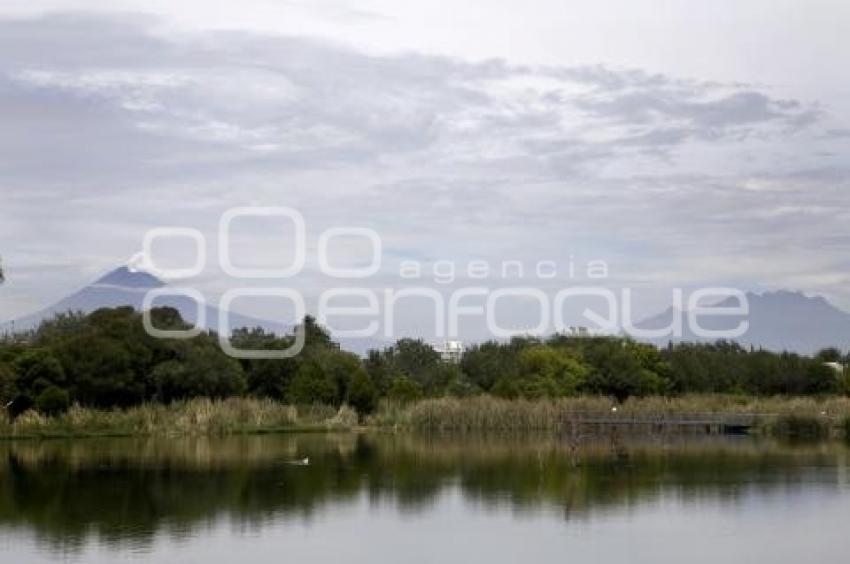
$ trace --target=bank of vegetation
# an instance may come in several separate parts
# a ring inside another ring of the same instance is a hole
[[[850,437],[850,398],[800,398],[711,395],[691,395],[675,398],[652,397],[628,399],[621,403],[611,398],[597,396],[551,399],[506,399],[483,395],[469,398],[428,398],[407,402],[382,400],[373,414],[364,417],[349,406],[307,405],[296,406],[267,398],[234,397],[214,400],[203,398],[108,409],[85,407],[76,404],[61,413],[47,415],[31,409],[14,418],[0,412],[0,438],[61,438],[66,437],[223,435],[292,432],[373,430],[460,433],[504,432],[511,433],[555,433],[569,440],[613,434],[644,433],[724,433],[723,422],[734,425],[743,419],[748,422],[747,432],[790,438],[821,439],[832,437]]]
[[[288,432],[351,430],[358,426],[358,414],[348,406],[337,408],[319,405],[299,407],[265,398],[231,398],[220,400],[198,398],[169,404],[151,403],[126,408],[98,409],[74,405],[59,414],[47,415],[31,409],[14,418],[0,413],[0,438],[52,438],[85,437],[222,435]]]
[[[850,437],[850,399],[836,396],[815,398],[774,396],[766,397],[734,395],[701,394],[678,397],[635,397],[618,404],[613,398],[597,397],[564,398],[553,400],[508,400],[486,396],[465,399],[451,398],[426,399],[404,406],[385,404],[369,420],[374,426],[434,432],[477,432],[490,431],[513,432],[554,431],[572,439],[602,434],[635,432],[670,433],[749,433],[799,439],[823,439],[833,437]]]
[[[526,337],[472,346],[458,362],[445,362],[434,348],[421,340],[403,339],[365,358],[340,350],[327,331],[308,316],[303,323],[307,345],[297,357],[279,360],[237,360],[224,355],[213,332],[188,340],[157,339],[145,333],[140,314],[128,307],[100,310],[89,315],[71,313],[55,317],[27,335],[8,336],[0,341],[0,401],[7,407],[0,421],[0,434],[17,436],[80,433],[242,432],[306,428],[346,428],[361,425],[431,429],[560,429],[586,414],[615,413],[625,421],[630,414],[666,421],[673,415],[710,413],[761,414],[779,432],[806,428],[805,435],[839,428],[850,413],[845,398],[850,389],[847,375],[826,364],[847,362],[840,351],[829,349],[811,357],[741,347],[734,343],[678,344],[660,348],[626,338],[554,336],[545,339]],[[290,347],[293,338],[255,329],[237,329],[230,338],[236,348],[279,350]],[[176,309],[160,308],[152,311],[153,324],[162,329],[187,328]]]

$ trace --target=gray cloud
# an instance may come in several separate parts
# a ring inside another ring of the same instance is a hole
[[[831,138],[840,139],[850,138],[850,128],[832,128],[834,129],[829,129],[825,132],[827,137]]]
[[[724,84],[600,66],[565,68],[519,66],[497,60],[473,62],[423,55],[372,56],[327,41],[232,32],[162,35],[157,20],[137,15],[107,17],[79,14],[0,22],[0,167],[2,199],[0,230],[6,264],[23,263],[34,272],[72,254],[85,263],[86,273],[131,255],[147,227],[164,224],[194,225],[212,234],[218,213],[232,205],[261,204],[298,206],[314,225],[359,224],[373,226],[384,236],[388,253],[436,257],[515,257],[564,258],[574,253],[610,261],[623,278],[654,277],[659,284],[716,276],[757,286],[761,274],[798,281],[800,257],[820,272],[832,272],[849,247],[843,232],[847,185],[846,160],[825,161],[811,151],[840,136],[815,105],[777,98],[749,84]],[[50,226],[22,242],[21,235],[34,223]],[[770,258],[770,273],[754,256]],[[103,238],[104,227],[121,234]],[[740,261],[734,269],[719,258]]]
[[[575,161],[588,154],[592,160],[612,144],[672,147],[694,137],[707,142],[730,136],[768,134],[770,126],[797,123],[812,111],[752,90],[715,95],[719,87],[630,70],[615,71],[601,67],[554,69],[512,66],[499,61],[470,63],[425,56],[370,57],[345,48],[303,39],[217,33],[168,39],[155,35],[152,19],[132,17],[53,16],[37,20],[8,21],[0,25],[0,63],[6,75],[3,85],[4,106],[20,109],[19,118],[41,130],[29,135],[35,144],[50,139],[58,145],[50,153],[92,169],[87,149],[109,151],[111,139],[121,140],[113,154],[124,171],[135,161],[168,175],[178,174],[176,168],[216,167],[217,163],[292,166],[324,166],[421,153],[454,153],[459,159],[489,160],[494,153],[534,159],[539,155],[527,149],[537,143],[575,143],[583,148],[567,153]],[[11,159],[22,164],[33,148],[24,145]],[[606,132],[603,144],[586,135],[588,128]],[[591,88],[587,93],[569,94],[577,85]],[[81,143],[66,142],[70,130]],[[511,85],[524,79],[532,85]]]

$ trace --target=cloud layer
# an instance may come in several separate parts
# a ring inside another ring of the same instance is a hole
[[[410,54],[375,56],[323,40],[230,32],[164,34],[155,18],[137,15],[59,14],[32,19],[0,20],[0,237],[10,273],[17,269],[0,303],[11,315],[68,290],[44,274],[57,267],[78,282],[134,253],[146,229],[160,225],[194,226],[212,235],[220,212],[235,205],[287,205],[301,209],[313,231],[338,224],[371,226],[382,235],[388,259],[381,283],[393,277],[394,259],[607,260],[616,283],[661,288],[676,285],[731,283],[749,288],[792,287],[821,292],[850,304],[846,290],[849,242],[847,129],[819,103],[775,98],[768,88],[741,83],[725,84],[608,66],[535,67]],[[253,261],[269,258],[259,244]]]

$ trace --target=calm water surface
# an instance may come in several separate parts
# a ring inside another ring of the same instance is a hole
[[[326,435],[309,434],[223,438],[50,441],[0,444],[0,562],[161,562],[218,564],[280,562],[377,563],[460,562],[741,563],[847,562],[850,557],[850,490],[847,448],[838,444],[791,446],[745,438],[733,439],[659,437],[647,439],[600,438],[578,446],[550,437],[420,437],[404,435]],[[293,463],[305,456],[311,460],[306,466]]]

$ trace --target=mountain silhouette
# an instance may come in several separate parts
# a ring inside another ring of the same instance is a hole
[[[747,332],[734,340],[746,346],[759,347],[775,351],[787,350],[804,354],[812,354],[826,347],[836,347],[845,351],[850,344],[850,314],[836,307],[820,296],[808,296],[800,292],[782,290],[773,292],[746,294],[749,305],[749,314],[746,318],[750,324]],[[720,330],[734,328],[744,317],[717,317],[707,316],[699,318],[700,327],[711,330]],[[673,307],[638,324],[638,328],[658,328],[668,326],[674,312]],[[682,337],[673,339],[665,338],[651,340],[656,344],[665,345],[668,341],[679,342],[685,341],[700,342],[713,339],[700,338],[693,333],[686,321]],[[739,305],[733,297],[715,304],[722,307]]]
[[[167,287],[166,283],[149,273],[123,266],[108,273],[87,286],[54,304],[30,315],[0,324],[0,334],[25,331],[37,328],[42,321],[61,313],[76,312],[90,313],[98,309],[108,307],[130,306],[141,311],[146,293],[150,290]],[[197,304],[187,296],[175,295],[158,296],[154,302],[155,307],[166,306],[176,308],[187,322],[194,323],[198,321]],[[229,328],[258,327],[281,334],[291,332],[292,325],[250,317],[231,312],[229,316]],[[217,331],[222,312],[213,306],[205,306],[205,317],[204,328]]]
[[[850,345],[850,314],[836,307],[820,296],[808,296],[800,292],[782,291],[747,294],[750,311],[748,318],[749,327],[744,336],[733,339],[743,345],[777,351],[787,350],[805,354],[812,354],[823,348],[832,347],[847,350]],[[141,310],[146,293],[150,290],[167,287],[166,283],[149,273],[123,266],[104,275],[94,282],[45,309],[15,320],[0,323],[0,334],[25,331],[37,328],[42,321],[61,313],[76,312],[90,313],[100,308],[126,306]],[[232,312],[229,315],[229,327],[259,327],[278,334],[291,333],[293,325],[251,317]],[[178,295],[157,297],[153,305],[174,307],[188,323],[197,323],[197,305],[189,297]],[[716,331],[735,327],[743,318],[702,316],[699,323],[703,328]],[[639,328],[655,329],[669,326],[674,312],[672,307],[637,324]],[[715,339],[700,338],[693,333],[686,322],[681,337],[648,339],[656,345],[663,346],[670,342],[702,342]],[[344,349],[361,352],[386,344],[378,340],[358,339],[343,339],[341,344]],[[204,328],[217,331],[223,313],[217,308],[206,305]],[[735,299],[730,299],[716,306],[736,306]]]
[[[111,286],[121,288],[142,288],[147,289],[165,287],[165,283],[149,273],[139,270],[132,270],[126,266],[122,266],[105,275],[92,284],[98,286]]]

